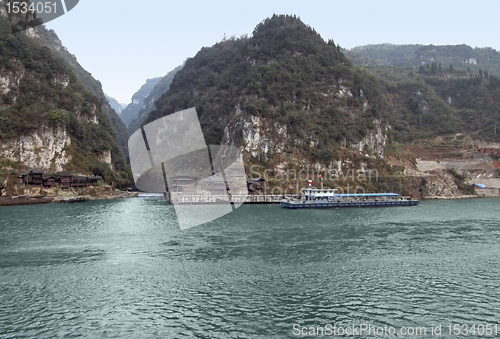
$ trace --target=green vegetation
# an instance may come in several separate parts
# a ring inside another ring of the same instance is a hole
[[[473,185],[468,185],[466,182],[466,177],[460,174],[456,171],[457,170],[453,168],[448,171],[454,176],[455,182],[456,184],[459,189],[466,194],[472,195],[476,195]]]
[[[495,122],[500,120],[500,107],[497,99],[500,94],[500,87],[495,76],[489,75],[488,79],[476,72],[461,70],[450,71],[448,67],[440,67],[437,63],[433,66],[424,67],[419,70],[409,67],[365,67],[366,71],[375,75],[381,86],[381,90],[391,103],[388,107],[389,121],[392,127],[389,137],[391,141],[406,143],[416,140],[431,138],[436,136],[462,132],[471,134],[478,139],[500,141],[500,133],[495,134]]]
[[[130,182],[130,173],[112,125],[112,116],[106,112],[107,107],[103,98],[97,96],[81,83],[79,77],[69,69],[67,63],[44,44],[39,41],[28,37],[22,32],[11,34],[7,22],[4,18],[0,18],[0,67],[3,76],[8,78],[9,84],[8,91],[0,97],[0,141],[14,138],[32,133],[43,128],[65,128],[73,143],[65,151],[72,159],[65,169],[77,172],[99,175],[104,172],[98,166],[104,166],[100,160],[104,151],[111,151],[114,170],[104,173],[107,181],[115,181],[124,186]],[[41,35],[47,33],[44,28],[40,28]]]
[[[79,64],[75,56],[62,46],[61,42],[53,30],[46,30],[42,25],[36,28],[38,33],[37,41],[43,45],[50,47],[53,54],[61,59],[63,63],[70,72],[70,76],[99,99],[100,107],[102,112],[110,120],[112,129],[120,149],[121,155],[116,156],[128,158],[128,133],[125,125],[117,114],[111,107],[105,98],[101,83],[97,80]]]
[[[363,164],[379,170],[380,180],[375,183],[365,183],[368,191],[397,191],[407,195],[406,186],[419,187],[423,185],[420,179],[404,178],[403,169],[363,156],[369,152],[366,148],[362,153],[348,149],[350,145],[373,133],[375,128],[388,126],[387,132],[389,140],[387,153],[400,155],[411,160],[413,155],[405,153],[405,145],[417,140],[462,132],[469,134],[478,139],[500,141],[494,127],[500,116],[500,108],[497,103],[500,92],[500,78],[496,77],[500,54],[492,49],[472,49],[466,46],[425,46],[417,45],[397,46],[391,45],[369,46],[345,52],[356,63],[365,66],[355,66],[332,40],[325,41],[311,28],[294,16],[275,15],[257,25],[251,37],[225,38],[211,47],[203,48],[175,76],[169,89],[156,103],[156,109],[149,114],[144,124],[177,111],[196,106],[207,144],[218,144],[223,140],[226,126],[232,126],[230,138],[237,146],[244,146],[242,121],[249,121],[251,117],[260,117],[260,128],[266,131],[266,136],[283,142],[284,150],[278,154],[270,152],[245,155],[249,166],[254,164],[269,168],[285,163],[287,158],[303,159],[303,163],[317,163],[330,166],[332,160],[349,159],[356,166]],[[277,125],[286,127],[286,140],[280,140],[275,130]],[[466,193],[469,189],[465,183],[458,181],[459,187]],[[289,163],[289,168],[297,168],[298,164]]]
[[[222,141],[224,129],[231,120],[236,119],[236,107],[240,107],[244,115],[260,117],[286,126],[290,134],[288,152],[302,152],[308,157],[327,163],[342,141],[354,142],[365,136],[370,129],[374,128],[374,119],[384,119],[386,103],[374,77],[364,70],[353,66],[332,40],[326,42],[312,29],[295,16],[275,15],[257,25],[251,37],[225,39],[208,48],[202,48],[195,57],[189,59],[173,80],[169,90],[156,103],[156,110],[150,113],[145,123],[186,108],[196,107],[207,144],[217,144]],[[310,146],[311,140],[320,140],[314,150]],[[236,135],[237,142],[241,143],[241,138]]]
[[[365,69],[376,76],[382,87],[382,91],[390,103],[389,109],[390,121],[393,128],[390,136],[392,141],[407,142],[451,133],[464,132],[469,133],[478,139],[500,141],[500,134],[495,133],[495,124],[500,118],[500,107],[498,103],[500,92],[500,53],[491,48],[472,48],[466,45],[448,46],[398,45],[384,44],[357,47],[345,52],[355,63],[368,65]]]
[[[473,48],[464,44],[452,46],[452,45],[441,46],[427,45],[404,45],[380,44],[378,45],[372,45],[360,46],[344,52],[354,63],[362,65],[371,65],[405,67],[412,67],[416,68],[434,63],[439,67],[440,64],[449,70],[460,69],[464,70],[468,69],[477,72],[481,69],[488,70],[493,74],[500,75],[500,53],[492,48]]]
[[[65,127],[69,120],[70,114],[69,112],[63,109],[51,109],[47,114],[47,118],[49,125],[57,127]]]

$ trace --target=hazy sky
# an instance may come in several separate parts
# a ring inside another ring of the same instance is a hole
[[[473,47],[492,47],[500,51],[500,25],[497,17],[500,12],[500,0],[466,2],[462,1],[383,1],[364,0],[350,1],[259,1],[179,1],[155,0],[146,1],[114,0],[80,0],[79,4],[67,14],[46,24],[47,28],[54,29],[67,49],[77,57],[81,65],[102,83],[105,93],[123,103],[129,103],[132,96],[148,78],[163,76],[189,57],[193,57],[201,47],[213,45],[225,36],[251,34],[257,24],[274,13],[281,14],[295,14],[312,27],[326,40],[331,39],[345,48],[377,43],[453,45],[464,43]]]

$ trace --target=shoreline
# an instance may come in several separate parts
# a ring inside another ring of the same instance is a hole
[[[471,195],[464,195],[462,196],[455,196],[451,197],[445,196],[438,196],[421,198],[420,200],[449,200],[468,199],[481,199],[496,198],[500,198],[500,196],[491,196]]]
[[[78,194],[75,192],[65,192],[56,196],[50,195],[50,194],[45,197],[52,197],[55,199],[51,203],[59,203],[62,201],[72,199],[79,197],[87,198],[89,201],[100,200],[114,200],[118,199],[141,198],[164,198],[161,196],[140,196],[140,194],[145,192],[133,191],[135,192],[114,190],[112,191],[104,191],[100,192],[96,195],[82,194]],[[417,200],[423,201],[438,200],[450,200],[473,199],[496,198],[500,198],[500,196],[467,195],[462,195],[458,196],[441,196],[423,197]],[[245,201],[244,204],[279,204],[279,201],[260,201],[262,200],[254,197],[265,197],[265,195],[253,195],[255,201]],[[36,196],[27,194],[27,196]]]
[[[75,198],[80,197],[88,198],[89,201],[100,200],[108,200],[132,198],[138,196],[138,192],[118,191],[107,191],[112,194],[106,194],[102,193],[97,195],[89,195],[83,194],[79,195],[75,193],[67,194],[63,194],[53,197],[56,199],[51,203],[59,203],[62,201]]]

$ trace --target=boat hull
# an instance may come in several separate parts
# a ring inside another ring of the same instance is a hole
[[[20,205],[35,204],[50,203],[55,199],[54,197],[32,196],[9,196],[7,197],[0,197],[0,206]]]
[[[282,201],[280,204],[283,208],[284,207],[292,209],[301,208],[335,208],[358,207],[380,207],[403,206],[415,206],[420,202],[417,200],[402,200],[400,201],[389,201],[367,202],[312,202],[302,203]]]

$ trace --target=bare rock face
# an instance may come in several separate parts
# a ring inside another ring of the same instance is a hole
[[[61,127],[59,128],[44,127],[31,134],[21,136],[17,138],[4,142],[0,146],[0,157],[8,158],[19,162],[23,162],[26,166],[47,171],[62,171],[64,165],[71,161],[71,156],[66,151],[67,147],[71,145],[71,140],[67,133],[66,129]]]
[[[278,155],[285,151],[287,143],[289,143],[291,137],[288,130],[288,126],[279,122],[273,121],[272,119],[246,114],[241,109],[238,104],[235,108],[236,112],[235,119],[229,123],[224,132],[223,144],[236,145],[236,134],[241,134],[240,147],[240,151],[244,154],[255,157],[259,155],[263,155],[267,157],[269,154]],[[375,120],[373,129],[369,130],[367,135],[357,143],[353,143],[345,146],[363,153],[370,153],[371,157],[384,158],[384,152],[388,142],[388,132],[391,125],[383,126],[380,120]],[[313,135],[309,137],[310,148],[317,147],[318,142],[317,137]],[[297,145],[303,144],[302,140],[294,140]],[[284,159],[280,162],[287,163],[292,159]],[[340,159],[332,159],[333,162]]]
[[[111,151],[110,150],[105,150],[101,156],[100,159],[100,161],[107,164],[112,170],[113,168],[112,162],[112,158]]]
[[[231,123],[225,128],[223,144],[235,145],[235,131],[239,129],[241,133],[243,146],[239,149],[242,153],[250,155],[254,157],[262,153],[267,156],[270,153],[278,153],[283,151],[288,137],[287,130],[287,126],[267,119],[256,116],[242,114],[240,107],[236,105],[236,116],[239,118],[234,122]]]
[[[442,171],[436,171],[434,175],[426,178],[427,182],[423,193],[424,197],[429,198],[450,198],[462,196],[462,194],[456,185],[453,177],[450,173]]]
[[[6,70],[4,67],[0,68],[0,94],[8,94],[12,90],[18,88],[21,80],[24,76],[26,72],[22,64],[17,60],[11,60],[11,70]]]
[[[5,7],[5,0],[0,0],[0,16],[8,19],[8,14]]]
[[[380,120],[375,120],[375,127],[373,130],[369,131],[368,135],[358,142],[351,145],[351,147],[361,152],[366,151],[371,153],[380,157],[384,157],[384,151],[386,147],[388,142],[388,138],[387,133],[390,128],[390,126],[383,128]]]

